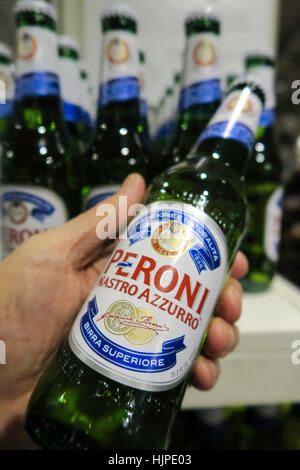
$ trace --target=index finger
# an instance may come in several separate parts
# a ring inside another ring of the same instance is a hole
[[[245,276],[248,270],[248,261],[246,257],[243,253],[239,251],[236,257],[231,270],[231,277],[237,279],[241,278]]]

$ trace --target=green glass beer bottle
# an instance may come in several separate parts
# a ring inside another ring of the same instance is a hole
[[[244,234],[247,216],[247,209],[243,186],[243,169],[250,152],[264,100],[263,92],[252,82],[236,84],[201,137],[194,151],[187,160],[163,173],[154,180],[143,209],[133,220],[124,233],[92,292],[83,306],[69,334],[69,338],[39,382],[31,398],[27,412],[26,430],[43,448],[80,449],[164,449],[168,447],[175,418],[179,410],[187,384],[189,373],[205,336],[214,308]]]
[[[279,256],[279,250],[281,223],[283,189],[281,183],[282,167],[274,137],[275,105],[274,72],[274,58],[268,50],[263,49],[250,54],[246,59],[246,67],[249,72],[260,79],[266,90],[266,105],[261,117],[252,155],[248,163],[246,174],[246,191],[250,214],[250,220],[247,235],[243,243],[242,249],[249,261],[249,270],[242,282],[245,291],[261,292],[268,289],[275,272]]]
[[[220,20],[218,14],[208,6],[202,10],[196,11],[188,16],[185,21],[186,43],[186,50],[183,70],[176,131],[163,156],[165,168],[185,159],[193,147],[197,139],[204,129],[218,107],[222,98],[219,63],[219,48]]]
[[[79,53],[79,46],[76,40],[68,36],[58,36],[58,43],[59,67],[59,74],[64,115],[69,134],[74,141],[78,144],[79,148],[82,148],[82,142],[84,131],[84,119],[83,112],[81,107],[80,84]]]
[[[102,16],[103,46],[101,66],[101,72],[102,76],[99,94],[98,115],[95,135],[93,139],[83,156],[83,185],[82,190],[83,208],[88,209],[117,192],[121,184],[127,175],[132,172],[138,172],[148,179],[149,171],[149,156],[143,127],[140,103],[139,66],[138,60],[137,23],[134,11],[126,5],[117,5],[104,11]]]
[[[2,142],[6,137],[11,124],[11,120],[13,112],[14,92],[14,68],[11,50],[10,50],[8,46],[1,42],[0,43],[0,141]]]
[[[73,171],[73,160],[74,154],[63,118],[58,73],[57,40],[55,29],[56,12],[51,5],[43,1],[19,0],[15,8],[18,36],[18,45],[16,71],[16,97],[13,127],[9,139],[1,148],[2,178],[1,198],[2,208],[2,254],[5,258],[21,243],[33,235],[63,224],[68,218],[76,215],[79,211],[79,200],[77,180]]]

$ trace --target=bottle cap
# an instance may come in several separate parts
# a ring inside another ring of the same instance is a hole
[[[218,22],[220,21],[221,17],[220,12],[210,5],[207,5],[202,8],[191,12],[186,18],[185,22],[186,24],[191,22],[195,20],[203,19],[214,20]]]
[[[137,16],[135,11],[133,8],[126,4],[117,4],[109,7],[105,9],[102,13],[101,17],[102,19],[111,17],[120,16],[127,17],[135,21],[137,21]]]
[[[233,91],[234,89],[240,85],[242,85],[250,87],[253,91],[257,93],[261,99],[264,106],[266,99],[266,94],[264,85],[262,80],[258,77],[253,75],[247,74],[243,74],[234,81],[231,85],[228,91],[227,95]]]
[[[275,60],[276,56],[276,52],[273,48],[265,46],[262,47],[248,51],[248,53],[246,53],[246,59],[258,57],[265,57],[272,60]]]
[[[69,48],[75,50],[79,55],[79,44],[76,39],[70,36],[65,35],[61,35],[59,36],[58,37],[58,44],[59,46]]]
[[[18,0],[16,4],[14,9],[14,13],[17,14],[23,12],[33,12],[45,14],[47,16],[48,16],[55,21],[57,20],[57,13],[55,8],[50,4],[45,1],[41,0]]]
[[[5,43],[1,42],[0,43],[0,55],[2,55],[6,57],[11,60],[12,60],[12,56],[13,57],[11,49]]]

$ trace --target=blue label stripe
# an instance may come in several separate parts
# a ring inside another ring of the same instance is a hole
[[[148,105],[146,100],[144,99],[142,99],[141,102],[141,111],[142,117],[147,117],[148,113]]]
[[[65,101],[63,103],[63,109],[65,120],[69,122],[74,122],[76,123],[81,122],[83,115],[81,107],[72,103]]]
[[[150,237],[152,231],[151,224],[154,222],[179,222],[185,225],[196,237],[199,241],[188,251],[194,263],[199,274],[207,269],[214,270],[218,268],[221,264],[221,255],[216,241],[211,233],[204,224],[196,220],[190,215],[178,210],[166,209],[159,209],[145,215],[140,218],[132,225],[128,228],[128,237],[130,240],[130,246],[142,240],[144,240]]]
[[[95,296],[88,304],[88,308],[80,322],[80,328],[83,338],[87,344],[98,356],[115,365],[124,369],[145,373],[153,373],[162,372],[176,366],[176,354],[186,349],[184,342],[184,335],[169,341],[165,341],[162,345],[162,352],[158,353],[147,353],[137,351],[123,347],[112,341],[103,334],[100,331],[95,324],[93,318],[99,311],[96,298]],[[131,365],[130,363],[133,359],[140,364]],[[113,351],[113,357],[108,351]],[[153,361],[157,362],[155,365]],[[159,360],[161,363],[157,364]]]
[[[261,127],[269,127],[273,125],[275,121],[275,110],[273,109],[265,109],[262,113],[260,118],[259,125]]]
[[[88,210],[95,206],[99,203],[108,198],[111,197],[117,193],[115,192],[108,191],[100,194],[93,197],[87,202],[85,210]]]
[[[13,111],[13,101],[11,100],[7,100],[6,103],[2,104],[0,102],[0,118],[4,118],[9,117],[12,115]]]
[[[7,192],[2,195],[2,211],[3,217],[8,215],[4,205],[8,202],[12,202],[16,204],[20,202],[25,202],[35,206],[32,210],[30,214],[31,216],[40,222],[43,223],[47,217],[50,217],[55,211],[55,207],[46,200],[39,197],[33,194],[23,192],[19,191],[10,191],[12,192]]]
[[[139,99],[140,91],[140,86],[139,81],[137,77],[123,77],[116,79],[112,80],[100,86],[99,101],[99,107],[104,106],[112,102],[125,101],[135,99]]]
[[[33,96],[41,97],[44,96],[60,96],[60,84],[58,75],[53,73],[47,72],[34,72],[23,75],[16,80],[16,100],[20,100],[23,98]]]
[[[189,108],[197,105],[209,103],[214,101],[221,100],[222,96],[221,87],[221,83],[219,79],[215,79],[211,80],[204,80],[182,89],[180,96],[179,103],[179,110],[184,111]]]
[[[235,140],[245,145],[250,152],[253,145],[254,136],[251,130],[244,124],[240,122],[236,122],[231,128],[229,125],[229,121],[223,121],[210,126],[203,132],[198,140],[198,143],[210,138],[217,138],[230,139]]]

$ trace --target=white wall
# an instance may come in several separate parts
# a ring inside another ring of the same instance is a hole
[[[144,44],[148,62],[148,94],[150,103],[155,105],[160,98],[164,88],[170,84],[173,73],[181,67],[181,56],[184,45],[184,36],[183,21],[189,11],[200,7],[209,2],[201,0],[124,0],[136,9],[140,20],[140,37]],[[243,54],[251,48],[263,45],[275,47],[276,39],[278,12],[278,0],[211,0],[211,3],[219,8],[223,16],[222,48],[222,66],[224,75],[237,68],[241,71]],[[116,0],[65,0],[64,14],[65,18],[64,24],[68,33],[72,33],[82,39],[83,53],[90,67],[93,85],[98,89],[100,56],[101,46],[100,21],[101,10],[109,4],[120,3]]]

